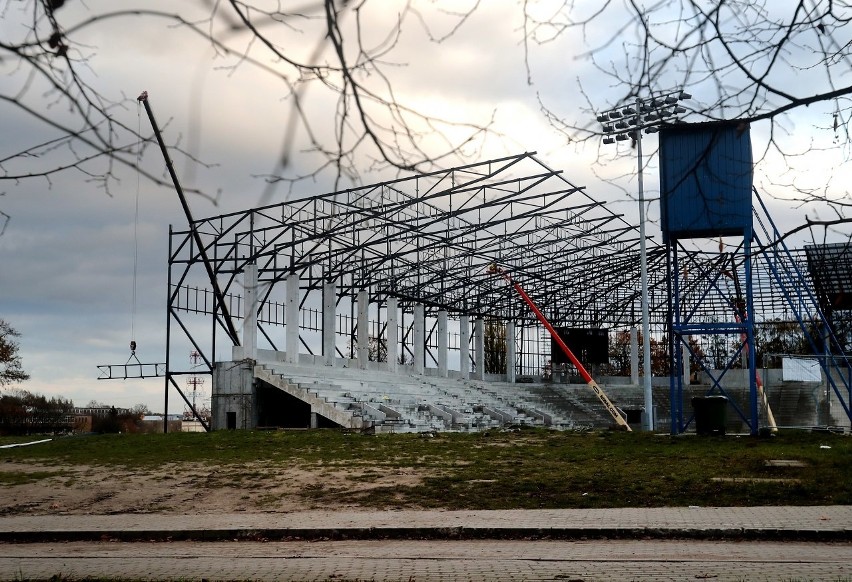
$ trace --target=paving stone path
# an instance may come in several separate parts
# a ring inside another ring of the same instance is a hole
[[[149,514],[9,516],[0,518],[0,580],[82,579],[87,577],[144,580],[399,580],[411,582],[441,580],[804,580],[852,581],[852,506],[819,506],[815,507],[687,508],[634,508],[589,510],[437,511],[313,511],[284,514],[168,515]]]

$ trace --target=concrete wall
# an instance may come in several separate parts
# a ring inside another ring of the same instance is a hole
[[[256,400],[253,379],[253,363],[246,361],[217,362],[213,371],[211,403],[212,414],[211,423],[211,430],[220,430],[228,428],[228,419],[229,413],[235,416],[235,428],[240,429],[254,428],[257,424],[257,411],[255,407]]]
[[[333,366],[343,368],[358,368],[399,373],[404,375],[409,374],[415,374],[414,367],[410,365],[391,365],[387,362],[367,361],[365,366],[361,366],[357,358],[347,358],[335,357],[333,361]],[[257,349],[257,362],[267,361],[272,362],[288,362],[286,352],[266,349]],[[330,360],[324,355],[299,354],[299,365],[312,366],[327,366]],[[237,346],[232,349],[232,359],[236,362],[245,360],[243,347]],[[427,367],[423,371],[423,376],[442,376],[440,368]],[[456,370],[448,369],[446,376],[452,378],[467,378],[467,374]],[[494,381],[505,381],[505,375],[492,375],[487,376]]]

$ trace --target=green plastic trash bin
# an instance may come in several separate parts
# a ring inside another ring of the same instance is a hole
[[[727,416],[727,397],[719,395],[711,396],[693,397],[692,402],[695,418],[696,433],[699,435],[724,435],[725,431]]]

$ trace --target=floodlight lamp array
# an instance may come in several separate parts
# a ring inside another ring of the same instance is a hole
[[[643,99],[637,98],[635,106],[626,106],[614,108],[596,115],[597,121],[603,124],[602,128],[604,135],[602,142],[606,144],[612,144],[618,141],[625,141],[629,139],[637,139],[640,131],[650,135],[659,131],[658,125],[664,122],[673,120],[673,117],[687,112],[685,107],[678,105],[681,100],[692,99],[691,95],[681,90],[677,90],[659,96]]]

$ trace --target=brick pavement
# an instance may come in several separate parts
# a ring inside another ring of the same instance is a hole
[[[248,513],[181,515],[137,514],[105,515],[25,515],[0,517],[0,541],[63,541],[111,538],[126,541],[168,539],[385,539],[538,539],[627,538],[790,539],[852,541],[852,506],[781,507],[695,507],[484,511],[312,511],[289,513]]]
[[[848,580],[852,574],[852,543],[677,540],[589,540],[585,541],[453,540],[413,541],[409,540],[359,541],[270,542],[174,542],[170,543],[76,542],[56,544],[0,544],[0,580],[80,579],[101,577],[138,580],[253,580],[257,581],[276,580],[387,580],[415,582],[470,580],[641,580],[650,582],[668,580],[758,581],[779,580]]]

